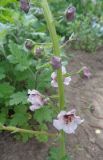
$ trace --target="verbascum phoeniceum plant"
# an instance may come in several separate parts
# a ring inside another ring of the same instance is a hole
[[[71,79],[72,74],[67,73],[65,66],[63,66],[61,55],[61,48],[59,44],[58,38],[55,27],[54,21],[48,4],[47,0],[41,0],[40,4],[43,10],[45,20],[49,31],[52,44],[53,48],[53,52],[51,56],[51,61],[50,59],[49,63],[43,65],[42,67],[48,67],[48,64],[52,66],[53,72],[51,75],[51,86],[56,89],[58,96],[58,106],[55,107],[58,107],[55,114],[56,116],[52,121],[52,126],[58,131],[54,133],[52,133],[44,131],[38,131],[30,130],[19,128],[12,126],[7,126],[0,124],[0,129],[10,131],[14,133],[16,132],[27,133],[35,135],[40,135],[42,134],[47,135],[51,137],[58,137],[57,139],[59,142],[59,153],[57,158],[56,159],[63,160],[68,160],[66,149],[65,138],[65,134],[74,134],[77,128],[84,120],[80,118],[80,117],[76,115],[76,111],[73,107],[71,111],[66,111],[65,100],[64,89],[64,85],[68,86],[71,82],[72,78]],[[50,99],[42,94],[37,89],[33,88],[32,90],[28,88],[28,100],[27,98],[28,103],[30,103],[29,109],[31,112],[35,112],[40,109],[44,107],[47,103],[48,104]],[[69,6],[71,7],[67,8],[66,13],[65,13],[67,21],[73,21],[75,17],[76,11],[75,7],[73,6]],[[85,77],[86,78],[90,78],[91,74],[88,68],[85,66],[77,72],[75,73],[81,75]],[[26,13],[29,11],[30,7],[28,1],[24,0],[20,0],[21,4],[21,9]],[[32,48],[32,45],[27,40],[26,45],[28,48]],[[36,52],[40,57],[41,51],[40,47]],[[54,160],[54,159],[50,159],[50,160]]]

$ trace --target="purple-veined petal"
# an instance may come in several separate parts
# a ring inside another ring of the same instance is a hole
[[[68,112],[64,111],[62,111],[58,114],[57,118],[58,119],[53,121],[53,125],[56,129],[61,130],[61,129],[65,131],[63,132],[69,133],[67,134],[75,133],[76,128],[77,130],[78,125],[82,123],[83,122],[85,121],[83,119],[82,121],[80,117],[75,115],[76,110],[74,109],[72,109],[72,110]]]

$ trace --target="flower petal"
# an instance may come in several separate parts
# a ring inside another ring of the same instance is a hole
[[[82,119],[78,116],[75,116],[75,123],[80,124],[84,122],[84,119]]]
[[[71,77],[67,77],[65,78],[64,79],[64,83],[65,85],[69,85],[71,81]]]
[[[32,95],[39,94],[40,96],[40,93],[36,90],[32,90],[28,89],[28,94]]]
[[[77,126],[77,122],[76,124],[74,121],[68,124],[65,124],[63,128],[64,132],[69,133],[67,134],[75,133],[75,131],[78,125]]]
[[[63,75],[67,73],[66,69],[63,65],[62,67],[62,73]]]
[[[62,117],[63,120],[63,117],[66,113],[66,111],[61,111],[58,115],[57,117],[58,119]]]
[[[57,88],[58,87],[58,83],[54,80],[51,81],[51,86]]]
[[[64,123],[63,125],[62,121],[57,120],[53,120],[53,126],[58,130],[59,130],[63,129]]]
[[[30,103],[35,105],[36,104],[43,105],[44,103],[43,99],[39,96],[41,95],[29,95],[28,100],[30,102],[32,102]]]
[[[52,80],[55,80],[57,76],[57,73],[55,72],[54,71],[51,75]]]
[[[83,120],[78,116],[76,116],[76,110],[74,109],[70,110],[72,111],[67,112],[62,110],[58,115],[57,118],[57,120],[54,120],[53,123],[54,127],[58,129],[58,130],[62,130],[60,129],[65,130],[63,131],[69,134],[74,133],[75,133],[76,128],[77,130],[78,125],[82,123],[83,122],[85,121]]]
[[[40,108],[42,107],[39,105],[32,105],[28,108],[32,111],[33,111]]]
[[[74,114],[75,116],[76,110],[77,109],[72,109],[71,111],[67,112],[67,115]]]

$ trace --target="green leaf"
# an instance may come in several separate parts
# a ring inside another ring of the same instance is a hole
[[[48,140],[48,135],[40,134],[36,134],[38,135],[35,135],[37,140],[40,142],[47,142]],[[43,123],[42,122],[39,126],[39,130],[42,131],[47,131],[48,129],[47,125]]]
[[[0,115],[0,123],[4,124],[6,122],[7,114],[3,112],[1,112]]]
[[[42,72],[43,73],[39,75],[38,80],[38,90],[44,90],[45,87],[50,87],[50,81],[51,73],[49,68],[45,68]]]
[[[60,148],[55,147],[51,147],[49,153],[49,155],[48,160],[59,160],[57,159],[64,160],[71,160],[69,156],[68,155],[64,155],[66,156],[62,158],[60,156]]]
[[[17,81],[21,81],[25,80],[30,79],[32,75],[31,75],[30,71],[26,70],[27,71],[19,72],[21,71],[16,71],[14,74],[16,78]]]
[[[0,80],[4,79],[5,77],[5,72],[4,68],[0,67]]]
[[[0,97],[5,98],[9,97],[9,95],[10,97],[12,93],[13,95],[14,89],[15,88],[8,83],[4,82],[5,83],[0,84]]]
[[[11,95],[9,103],[11,105],[25,104],[27,104],[27,99],[26,92],[16,92],[18,93],[13,93],[15,94]]]
[[[53,112],[52,111],[49,107],[50,106],[43,106],[43,107],[35,111],[34,116],[33,116],[35,120],[39,122],[39,123],[46,122],[51,122],[52,120],[52,116]]]
[[[60,155],[60,151],[59,148],[53,147],[52,147],[50,149],[48,160],[58,160],[59,157],[58,156]]]
[[[17,106],[15,109],[15,114],[11,117],[13,117],[10,122],[10,125],[14,125],[13,126],[17,125],[21,127],[23,126],[27,126],[29,118],[29,114],[27,112],[27,107],[23,105],[19,105],[21,106]]]
[[[32,63],[32,60],[28,58],[28,54],[22,49],[20,49],[22,48],[13,42],[11,41],[10,40],[9,45],[10,51],[12,55],[10,55],[7,57],[10,62],[11,63],[16,64],[16,69],[20,71],[23,71],[29,68],[29,67]]]
[[[48,140],[48,136],[43,134],[43,136],[41,133],[40,135],[36,135],[36,139],[40,142],[47,142]]]
[[[10,3],[16,2],[18,0],[1,0],[0,4],[1,6],[5,6],[9,4]]]
[[[34,135],[26,133],[22,133],[20,134],[23,142],[26,143],[29,139],[33,137]]]

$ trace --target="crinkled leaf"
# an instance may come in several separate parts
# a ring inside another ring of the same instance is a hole
[[[44,90],[45,87],[49,87],[50,85],[50,81],[51,73],[49,69],[47,68],[46,68],[41,72],[43,73],[39,75],[38,80],[38,89],[40,90]]]
[[[35,135],[37,140],[40,142],[47,142],[48,140],[48,135],[44,134],[39,134]],[[48,129],[49,128],[45,125],[47,124],[41,123],[39,126],[39,130],[42,131],[47,131]]]
[[[36,139],[40,142],[47,142],[48,140],[48,135],[43,135],[45,134],[41,135],[43,134],[38,134],[37,136],[36,134]]]
[[[5,83],[0,84],[0,97],[5,98],[10,97],[8,96],[12,96],[10,95],[13,94],[15,88],[8,83],[4,82]]]
[[[0,79],[1,81],[4,77],[5,79],[5,72],[4,68],[0,67]]]
[[[45,122],[43,121],[48,122],[48,121],[51,122],[52,120],[52,115],[53,113],[51,109],[47,106],[43,106],[43,107],[35,111],[34,116],[33,116],[35,120],[39,122],[40,123]]]
[[[60,148],[55,147],[51,147],[49,153],[49,155],[48,160],[59,160],[57,159],[64,160],[71,160],[69,156],[65,155],[65,157],[61,158],[60,155]]]
[[[7,118],[7,114],[3,112],[1,112],[0,115],[0,123],[4,124],[6,122]]]
[[[12,55],[10,55],[7,57],[10,62],[10,63],[17,64],[16,67],[17,70],[23,71],[29,68],[29,66],[33,63],[31,62],[33,61],[28,58],[28,54],[16,44],[14,42],[10,41],[9,44],[10,51]]]
[[[15,94],[11,95],[9,103],[11,105],[25,104],[27,104],[27,97],[26,92],[16,92],[18,93],[13,93]]]
[[[27,112],[27,107],[23,105],[19,105],[21,106],[17,106],[15,109],[15,113],[12,117],[11,122],[10,120],[10,125],[13,125],[24,126],[28,123],[29,115]]]
[[[31,138],[35,135],[32,134],[24,133],[22,133],[20,134],[23,142],[25,143]]]

